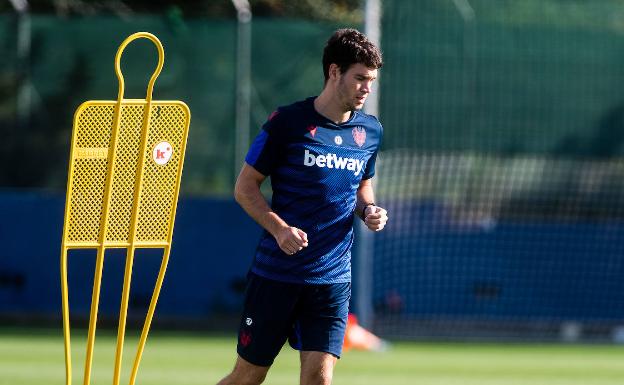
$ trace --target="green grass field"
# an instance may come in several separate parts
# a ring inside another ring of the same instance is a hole
[[[463,343],[418,343],[396,342],[388,352],[381,353],[363,352],[347,352],[338,363],[334,378],[334,385],[556,385],[621,385],[624,380],[624,346],[582,345],[473,344]],[[235,357],[235,337],[173,332],[154,331],[149,337],[136,385],[173,385],[214,384],[231,368]],[[61,330],[0,329],[0,385],[39,385],[64,384],[63,344]],[[108,331],[98,335],[94,360],[92,385],[112,384],[115,336]],[[286,346],[271,370],[265,383],[271,385],[292,385],[298,383],[298,354]],[[73,352],[74,384],[81,384],[84,361],[84,332],[73,336]],[[128,334],[122,383],[126,383],[137,340]]]

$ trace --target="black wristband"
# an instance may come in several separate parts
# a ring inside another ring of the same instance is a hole
[[[377,205],[373,202],[371,203],[369,203],[365,204],[362,210],[361,217],[362,220],[365,220],[365,212],[367,208],[367,207],[371,206],[375,206]]]

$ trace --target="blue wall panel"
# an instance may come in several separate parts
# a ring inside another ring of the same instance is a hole
[[[376,235],[374,270],[374,301],[379,311],[392,311],[386,302],[389,295],[401,298],[402,307],[394,310],[416,317],[440,316],[445,317],[492,319],[624,319],[624,223],[520,223],[502,222],[468,228],[454,225],[443,206],[425,202],[402,203],[403,214],[397,213],[385,231]],[[232,199],[182,198],[179,204],[172,253],[157,312],[160,317],[170,316],[188,319],[203,319],[220,314],[238,314],[242,303],[242,286],[261,230]],[[60,317],[59,255],[64,203],[64,196],[39,193],[0,193],[0,315],[39,315]],[[72,250],[69,256],[70,303],[73,315],[88,315],[96,251]],[[130,303],[130,316],[142,317],[147,308],[160,262],[160,250],[141,250],[136,255]],[[102,316],[115,317],[118,313],[124,266],[124,251],[110,250],[105,260],[100,312]],[[401,220],[401,215],[408,215],[409,221]]]
[[[453,208],[436,202],[409,202],[392,203],[403,210],[394,214],[386,230],[377,235],[374,265],[374,302],[379,312],[395,312],[409,317],[424,318],[436,317],[465,319],[498,320],[624,320],[624,223],[613,220],[577,221],[491,221],[464,223],[454,220]]]

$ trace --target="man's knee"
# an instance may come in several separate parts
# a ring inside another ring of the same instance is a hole
[[[318,352],[301,352],[301,385],[331,385],[332,381],[334,367],[336,362],[336,358],[330,354]]]
[[[332,381],[333,373],[333,368],[324,368],[319,370],[313,371],[307,371],[306,373],[302,373],[301,384],[304,385],[331,385]]]
[[[252,373],[242,373],[235,370],[217,384],[218,385],[259,385],[263,383],[265,378],[266,378],[266,374]]]
[[[270,367],[264,367],[251,364],[240,357],[239,356],[232,372],[216,385],[259,385],[263,383]]]

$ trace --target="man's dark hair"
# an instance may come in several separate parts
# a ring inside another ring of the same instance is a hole
[[[369,41],[365,35],[355,29],[339,29],[330,37],[324,49],[323,58],[323,69],[326,82],[329,77],[329,68],[330,64],[335,63],[339,68],[341,73],[345,73],[352,64],[361,63],[367,67],[377,69],[383,66],[381,54],[379,50],[373,43]]]

